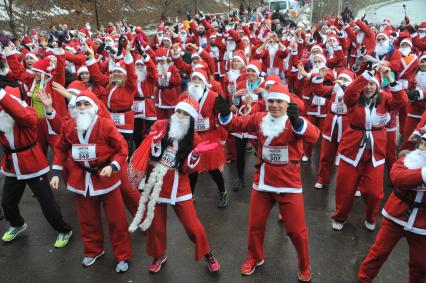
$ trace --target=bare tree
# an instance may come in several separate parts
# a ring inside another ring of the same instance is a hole
[[[0,4],[0,7],[3,7],[6,11],[8,18],[9,18],[8,21],[10,29],[14,37],[17,37],[17,32],[16,28],[15,17],[13,8],[14,0],[3,0],[3,4]]]

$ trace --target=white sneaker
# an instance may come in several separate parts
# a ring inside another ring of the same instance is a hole
[[[308,157],[304,155],[302,157],[302,161],[305,162],[309,161],[309,157]]]
[[[129,266],[127,261],[119,261],[117,264],[116,269],[115,269],[117,273],[123,273],[127,271],[129,267]]]
[[[374,223],[370,223],[367,221],[365,221],[365,226],[368,230],[372,231],[376,230],[375,229],[376,224]]]
[[[320,183],[315,183],[314,188],[317,189],[323,189],[324,187],[324,185]]]
[[[338,154],[335,159],[335,163],[334,161],[335,166],[338,166],[340,161],[340,158]]]
[[[358,189],[355,193],[355,197],[361,197],[361,193]]]
[[[343,229],[344,225],[346,222],[347,221],[343,222],[339,222],[334,220],[332,222],[332,228],[335,230],[339,231]]]
[[[82,263],[82,264],[84,267],[88,267],[94,264],[96,260],[100,257],[104,255],[104,251],[102,251],[102,252],[94,257],[84,257]]]

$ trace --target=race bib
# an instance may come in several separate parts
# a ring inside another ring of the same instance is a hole
[[[132,107],[132,109],[133,111],[138,113],[139,114],[145,114],[145,101],[134,101]]]
[[[125,113],[111,113],[111,117],[113,121],[116,126],[124,126],[125,124]]]
[[[209,118],[198,118],[195,123],[195,127],[196,131],[206,131],[210,129],[210,127]]]
[[[378,113],[375,113],[372,118],[372,126],[377,127],[382,127],[386,125],[390,120],[390,116],[389,113],[382,114]]]
[[[288,146],[265,146],[264,144],[262,151],[262,158],[269,163],[276,165],[280,165],[287,164],[289,160],[288,159]]]
[[[312,104],[315,105],[321,106],[325,105],[326,99],[323,97],[317,96],[315,95],[312,100]]]
[[[92,161],[97,159],[96,154],[96,144],[73,144],[72,147],[72,157],[74,161]]]
[[[341,115],[343,114],[347,114],[347,107],[345,103],[341,102],[334,102],[333,104],[332,102],[331,110],[333,113]]]
[[[279,75],[279,69],[277,68],[267,68],[267,75]]]
[[[251,97],[253,103],[258,102],[258,95],[251,92],[250,91],[247,95],[243,96],[242,95],[242,99],[245,101],[247,96]]]
[[[228,92],[233,94],[234,93],[236,92],[236,84],[233,82],[229,82],[228,85]]]
[[[164,152],[160,161],[163,164],[168,167],[172,168],[175,166],[176,160],[176,156],[177,150],[173,147],[169,146]]]

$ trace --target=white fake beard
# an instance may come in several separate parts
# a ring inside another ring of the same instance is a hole
[[[406,155],[405,159],[404,160],[404,166],[408,168],[409,169],[416,169],[421,168],[426,166],[426,151],[422,151],[422,150],[417,149],[413,151],[412,151]]]
[[[182,42],[185,43],[187,39],[187,35],[183,35],[185,36],[181,35],[179,36]]]
[[[263,118],[261,124],[261,130],[264,136],[272,138],[274,138],[278,136],[284,131],[285,127],[285,123],[286,117],[285,115],[278,118],[274,118],[270,113],[267,113]]]
[[[419,37],[422,38],[426,36],[426,32],[419,32]]]
[[[237,79],[240,75],[240,70],[230,69],[228,72],[228,77],[229,81],[233,82],[237,80]]]
[[[227,42],[226,46],[228,51],[234,51],[236,48],[236,42],[234,41],[227,41]]]
[[[365,33],[363,32],[358,32],[356,36],[356,42],[359,44],[361,44],[363,41],[365,37]]]
[[[8,132],[12,131],[15,123],[14,119],[5,111],[3,109],[0,113],[0,132],[8,133]]]
[[[204,89],[203,85],[193,84],[195,83],[189,83],[188,86],[188,93],[190,97],[197,101],[199,101],[203,95],[204,91]]]
[[[170,119],[170,126],[168,135],[170,139],[179,141],[182,140],[187,133],[189,129],[190,125],[190,118],[188,118],[182,119],[178,118],[176,114],[173,114]]]
[[[329,56],[333,56],[334,54],[334,49],[332,45],[328,44],[326,44],[326,46],[327,52]]]
[[[79,110],[75,111],[75,115],[77,130],[81,132],[85,132],[90,127],[94,120],[96,116],[96,112],[94,108],[89,108],[91,109]]]
[[[169,66],[169,64],[167,63],[162,65],[160,64],[158,64],[157,69],[160,74],[166,74],[168,70]]]
[[[383,55],[387,54],[389,49],[389,41],[385,41],[385,42],[378,44],[380,43],[377,43],[375,49],[375,53],[380,56]]]
[[[325,63],[321,63],[321,64],[314,65],[312,69],[311,73],[318,73],[320,69],[321,69],[327,66],[326,65]]]
[[[407,48],[400,47],[402,48],[399,48],[400,51],[404,57],[408,56],[411,52],[411,48],[409,47],[405,47]]]
[[[268,45],[268,47],[267,47],[270,57],[274,57],[278,50],[278,44],[271,44],[273,45]]]
[[[416,86],[421,89],[424,90],[426,89],[426,71],[418,71],[416,75]]]
[[[136,69],[137,78],[138,82],[142,82],[146,80],[147,70],[146,72],[146,67],[145,67],[141,69]]]
[[[339,101],[339,98],[343,98],[344,94],[344,92],[342,88],[339,83],[337,83],[334,85],[333,92],[336,93],[336,101]]]

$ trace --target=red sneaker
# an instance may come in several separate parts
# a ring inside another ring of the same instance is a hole
[[[214,272],[219,271],[221,266],[220,265],[216,258],[212,252],[210,252],[204,256],[207,262],[208,268],[210,272]]]
[[[152,273],[158,273],[160,270],[162,266],[162,264],[166,262],[167,261],[167,257],[164,253],[163,255],[157,258],[155,258],[149,267],[149,271]]]
[[[312,278],[312,274],[310,266],[307,270],[303,271],[299,271],[298,273],[298,277],[299,281],[304,282],[310,282]]]
[[[253,274],[257,266],[261,266],[264,262],[264,260],[260,261],[255,260],[257,259],[252,258],[248,258],[241,268],[241,274],[247,276]]]

